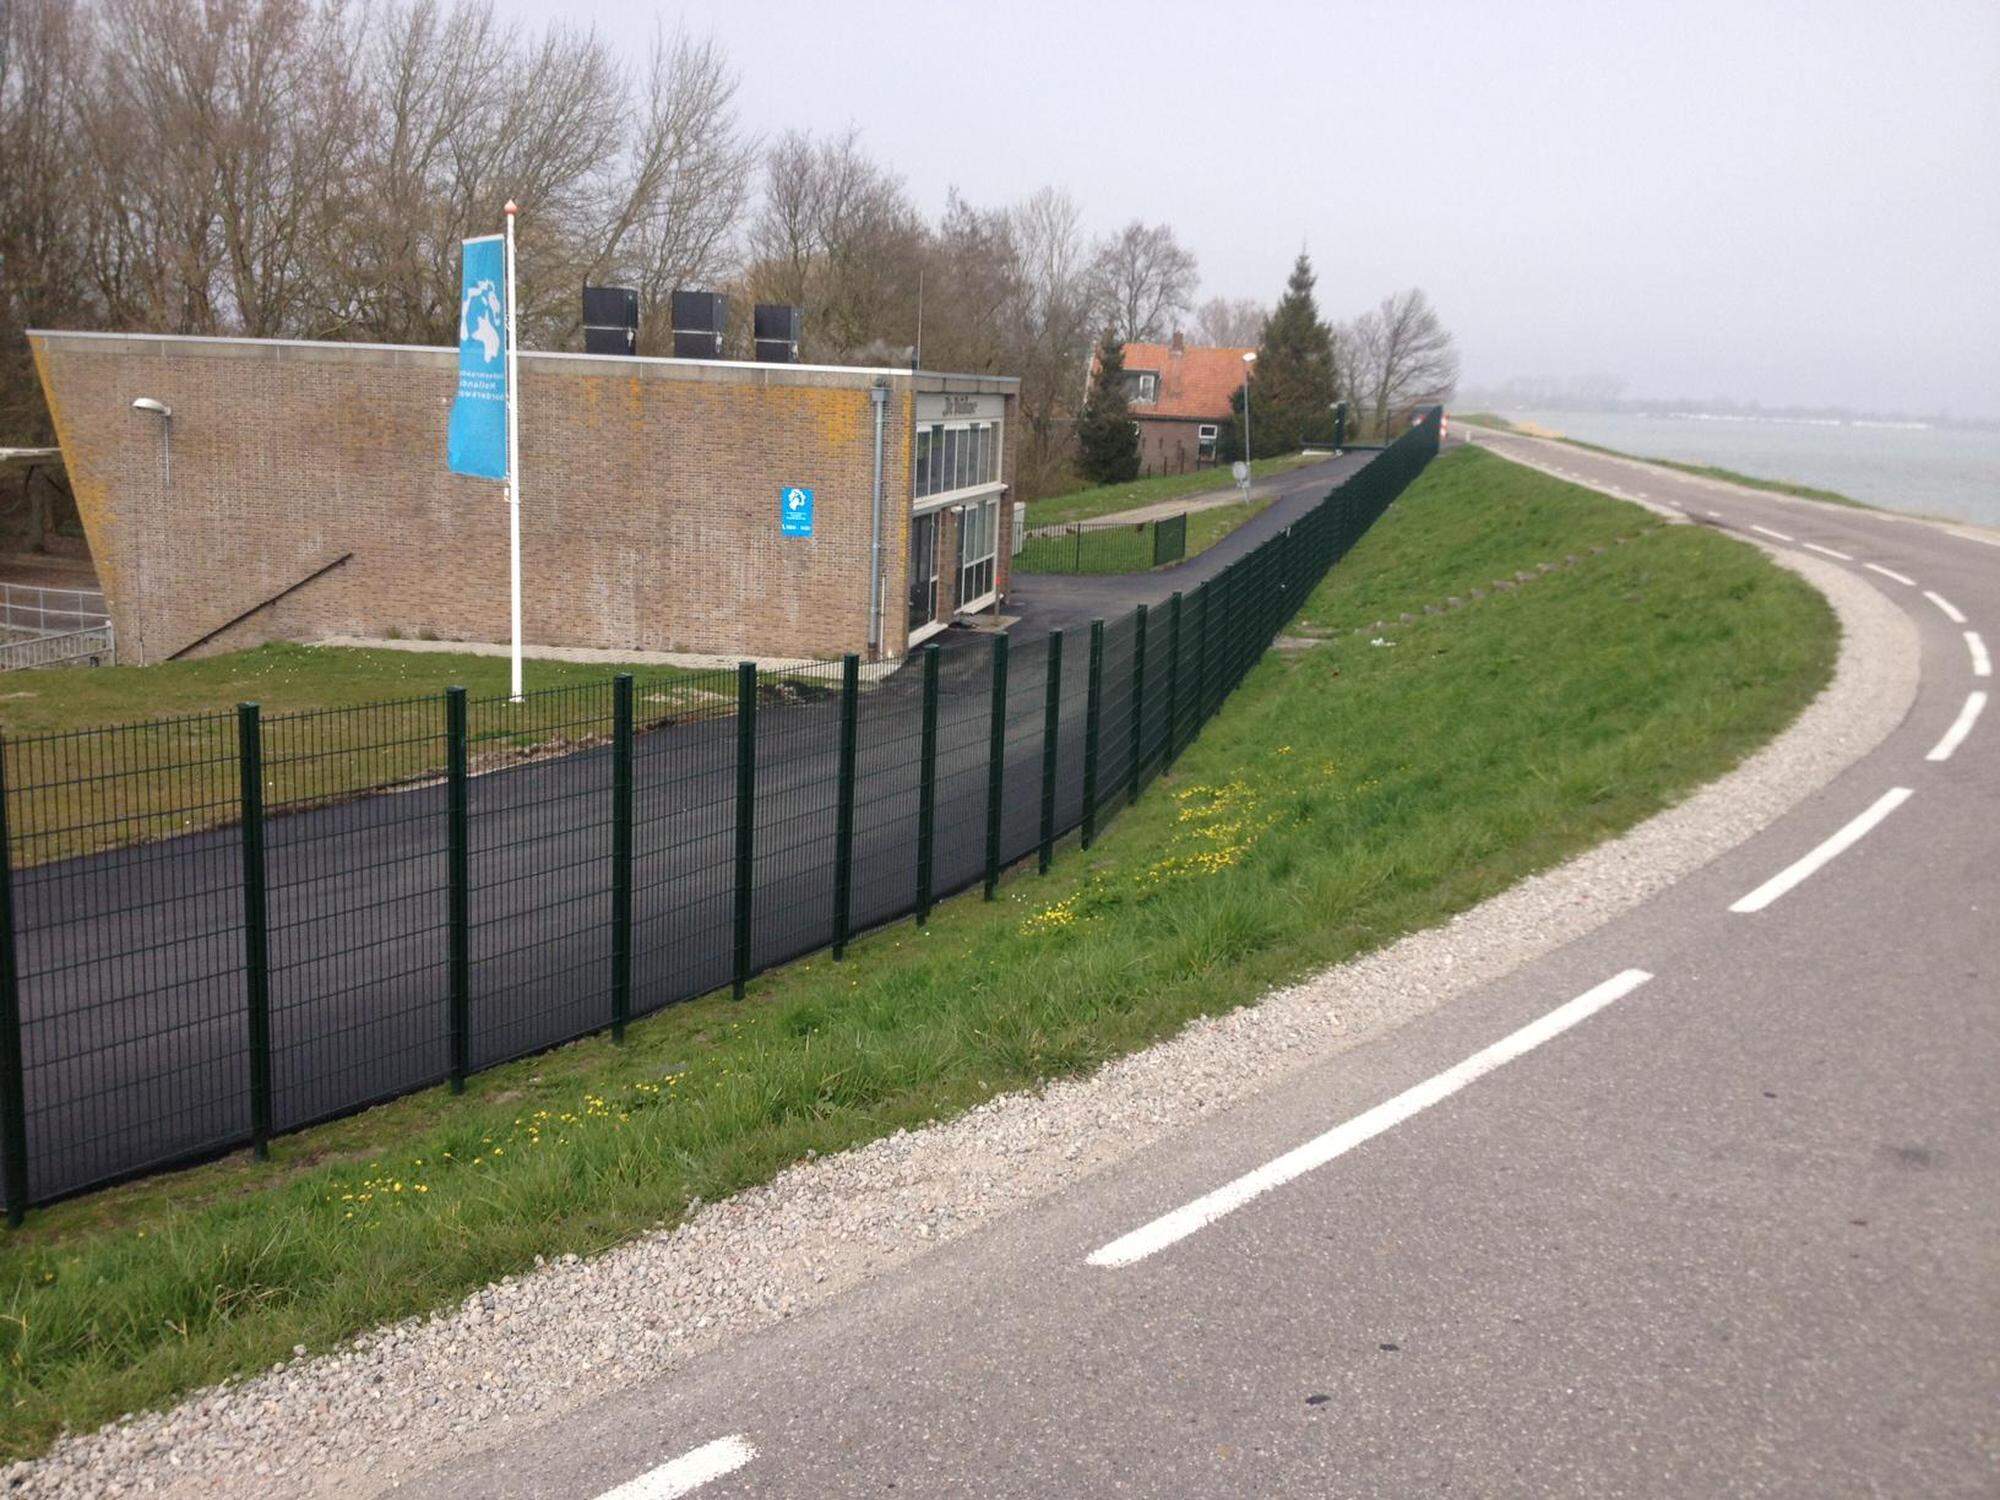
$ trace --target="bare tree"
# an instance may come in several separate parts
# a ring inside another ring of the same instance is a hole
[[[1172,331],[1189,307],[1198,276],[1195,256],[1180,245],[1169,225],[1147,225],[1135,219],[1098,247],[1093,270],[1103,283],[1103,294],[1113,319],[1112,330],[1122,342],[1159,341]]]
[[[1067,467],[1076,410],[1083,398],[1093,338],[1106,313],[1101,282],[1086,249],[1079,207],[1066,192],[1043,187],[1010,214],[1022,272],[1012,369],[1022,380],[1018,406],[1022,427],[1016,453],[1017,475],[1026,494],[1046,493]]]
[[[631,282],[639,293],[642,339],[649,353],[661,350],[669,324],[668,301],[675,288],[720,279],[730,268],[732,243],[747,203],[757,152],[739,131],[732,106],[739,81],[715,42],[680,35],[656,38],[644,82],[637,135],[624,172],[608,203],[608,220],[596,233],[597,254],[586,279]]]
[[[97,309],[77,269],[89,232],[90,194],[78,191],[74,163],[91,58],[88,21],[73,0],[7,0],[0,8],[0,444],[37,443],[52,435],[22,331],[31,326],[61,326],[95,318]]]
[[[766,192],[748,231],[747,285],[755,298],[801,306],[807,318],[803,341],[811,357],[847,357],[872,345],[907,347],[914,342],[918,275],[924,252],[924,226],[905,195],[901,181],[867,156],[853,130],[837,138],[820,142],[801,132],[787,132],[766,153]]]
[[[1195,310],[1193,320],[1193,340],[1201,345],[1217,347],[1255,347],[1260,341],[1267,310],[1253,299],[1218,297],[1208,298]]]
[[[1448,400],[1456,383],[1460,363],[1451,336],[1421,290],[1413,288],[1388,297],[1352,324],[1353,385],[1358,397],[1369,405],[1377,431],[1386,431],[1392,413],[1407,406]]]
[[[1024,290],[1013,222],[1005,209],[982,210],[970,205],[954,190],[948,194],[945,211],[927,239],[923,265],[923,302],[919,353],[927,368],[954,371],[1009,374],[1017,313]]]

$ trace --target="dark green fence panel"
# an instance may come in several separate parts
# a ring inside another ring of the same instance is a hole
[[[0,1191],[9,1225],[17,1228],[22,1222],[30,1200],[19,985],[11,861],[0,859]],[[8,795],[5,740],[0,738],[0,854],[11,847],[8,836]]]
[[[860,664],[667,673],[470,702],[462,692],[360,708],[265,716],[254,710],[10,741],[0,757],[0,1200],[9,1214],[138,1172],[248,1145],[418,1087],[443,1083],[726,986],[741,995],[756,971],[973,888],[1032,855],[1045,870],[1062,832],[1101,833],[1106,816],[1172,763],[1318,583],[1436,452],[1435,414],[1293,524],[1186,594],[1093,626],[1089,661],[1063,673],[1061,633],[1015,662],[1002,635],[991,652],[926,651],[923,669],[861,679]],[[1178,517],[1161,526],[1064,532],[1070,570],[1090,568],[1094,547],[1139,571],[1174,554]]]
[[[1038,856],[1038,870],[1045,874],[1051,866],[1056,832],[1056,805],[1059,764],[1063,631],[1051,632],[1047,647],[1045,685],[1045,717],[1042,741],[1041,811]]]
[[[737,743],[735,805],[736,822],[732,992],[735,999],[743,998],[751,970],[755,853],[758,677],[754,662],[739,663],[737,682]]]
[[[451,1092],[462,1093],[471,1064],[470,989],[471,985],[468,784],[469,780],[467,692],[461,685],[447,688],[447,922],[449,1006],[447,1024]]]
[[[264,850],[263,763],[259,705],[245,702],[238,709],[241,820],[240,826],[244,915],[246,1024],[252,1150],[259,1159],[268,1159],[272,1120],[269,940],[269,917]]]
[[[622,1042],[631,1011],[632,962],[633,820],[633,751],[634,729],[633,676],[619,673],[613,680],[611,859],[611,1028],[614,1041]]]

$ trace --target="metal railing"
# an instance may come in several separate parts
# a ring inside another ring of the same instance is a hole
[[[115,638],[102,591],[0,583],[0,671],[78,663],[109,664],[115,657]]]
[[[62,634],[105,625],[110,619],[102,591],[94,589],[62,589],[0,582],[0,636]]]
[[[1003,868],[1032,856],[1046,870],[1060,836],[1078,829],[1085,844],[1181,752],[1310,592],[1436,452],[1436,422],[1403,437],[1297,521],[1192,590],[1075,634],[945,652],[929,646],[914,667],[865,684],[856,658],[800,670],[666,673],[531,693],[523,703],[446,694],[339,710],[204,715],[8,741],[0,756],[0,1189],[13,1223],[33,1204],[246,1145],[262,1154],[273,1136],[594,1033],[728,985],[739,995],[758,972],[906,915],[921,923],[944,895],[981,885],[991,899]]]
[[[1051,524],[1027,528],[1015,553],[1014,568],[1016,572],[1054,574],[1107,574],[1140,572],[1182,560],[1186,554],[1188,515],[1186,511],[1153,522],[1118,522],[1115,518]]]
[[[115,636],[112,624],[107,620],[98,625],[51,634],[37,635],[0,643],[0,671],[73,664],[110,665],[115,659]]]

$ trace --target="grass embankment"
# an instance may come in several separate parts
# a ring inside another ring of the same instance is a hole
[[[623,1048],[597,1038],[474,1078],[461,1098],[432,1091],[277,1143],[267,1165],[240,1158],[40,1211],[0,1249],[0,1453],[34,1453],[65,1424],[84,1429],[129,1409],[455,1299],[546,1254],[597,1251],[799,1161],[965,1108],[998,1092],[1085,1070],[1285,981],[1443,919],[1658,810],[1780,729],[1829,676],[1837,629],[1819,596],[1748,547],[1693,526],[1666,527],[1466,609],[1397,626],[1390,649],[1348,631],[1302,652],[1269,653],[1192,748],[1088,853],[1068,851],[1047,878],[1017,871],[994,904],[964,898],[940,906],[925,933],[903,925],[862,939],[840,965],[819,956],[762,978],[747,1003],[699,1000],[632,1027]],[[1643,512],[1470,450],[1439,460],[1311,599],[1306,623],[1336,624],[1433,601],[1476,573],[1496,578],[1577,549],[1574,537],[1646,528]]]
[[[8,774],[16,799],[12,827],[21,857],[33,863],[176,834],[235,818],[238,777],[234,710],[240,702],[257,701],[263,714],[267,804],[276,809],[441,774],[446,763],[444,689],[455,684],[468,689],[473,767],[592,742],[610,733],[610,678],[622,669],[606,663],[524,662],[525,701],[508,704],[509,664],[506,658],[457,653],[271,644],[208,658],[150,666],[15,672],[0,700],[0,728],[10,740]],[[638,722],[698,710],[711,699],[729,702],[727,677],[655,666],[634,666]],[[32,737],[51,733],[75,737],[36,744]]]
[[[1158,521],[1128,525],[1098,525],[1044,537],[1030,537],[1014,562],[1015,574],[1112,575],[1149,571],[1154,565]],[[1200,554],[1270,506],[1270,497],[1195,511],[1187,515],[1184,550],[1169,562],[1179,562]]]
[[[1090,519],[1167,501],[1223,494],[1235,489],[1227,465],[1172,475],[1156,476],[1121,484],[1092,487],[1028,502],[1026,523],[1035,526]],[[1318,460],[1313,456],[1294,454],[1253,461],[1252,480],[1280,474]]]
[[[1564,435],[1535,431],[1493,412],[1452,413],[1454,420],[1475,424],[1501,431],[1531,436],[1546,436],[1574,447],[1615,457],[1636,460],[1696,476],[1772,493],[1865,509],[1877,508],[1841,493],[1815,487],[1751,475],[1719,466],[1634,454]]]

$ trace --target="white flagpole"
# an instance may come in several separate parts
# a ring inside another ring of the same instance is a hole
[[[514,229],[517,206],[510,198],[506,205],[506,254],[507,442],[511,607],[511,701],[523,702],[522,633],[522,585],[518,434],[518,403],[517,324]]]

